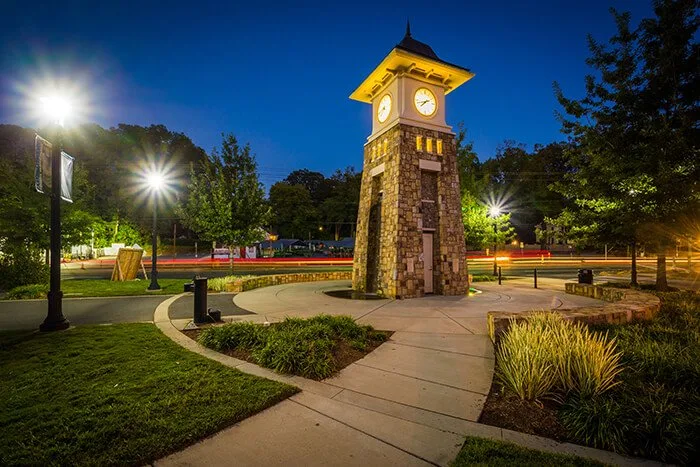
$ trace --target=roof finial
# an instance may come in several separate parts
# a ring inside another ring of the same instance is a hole
[[[407,20],[406,33],[406,37],[411,37],[410,24],[410,22],[408,18]]]

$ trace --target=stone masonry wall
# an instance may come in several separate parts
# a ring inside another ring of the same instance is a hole
[[[270,275],[239,279],[226,284],[226,291],[239,293],[245,291],[263,287],[291,283],[320,281],[335,280],[350,280],[353,274],[349,271],[341,271],[337,272],[298,273],[288,274]]]
[[[637,320],[650,320],[657,314],[660,308],[660,301],[657,296],[647,293],[634,290],[605,287],[587,284],[567,283],[565,289],[567,293],[599,299],[610,303],[601,306],[583,307],[572,309],[559,309],[555,310],[567,319],[588,324],[622,324]],[[508,329],[512,320],[518,321],[526,319],[531,312],[518,313],[491,311],[488,315],[488,333],[495,344],[499,337]]]
[[[383,193],[381,210],[382,224],[380,236],[379,283],[379,293],[389,297],[408,298],[423,296],[425,284],[423,272],[427,261],[433,261],[434,293],[448,295],[466,294],[468,290],[468,278],[456,159],[456,142],[453,134],[399,124],[366,145],[358,219],[353,274],[353,289],[367,291],[367,254],[369,213],[376,194],[372,194],[372,172],[384,164],[381,189]],[[435,198],[435,193],[422,194],[421,160],[440,163],[440,171],[435,172],[437,179],[437,227],[432,232],[434,236],[433,258],[424,258],[422,254],[423,214],[423,204],[421,200]],[[426,138],[433,138],[433,152],[427,152]],[[416,147],[416,136],[421,136],[423,141],[422,151]],[[437,139],[442,140],[443,154],[437,154]]]

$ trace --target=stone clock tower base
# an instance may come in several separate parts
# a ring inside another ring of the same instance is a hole
[[[363,171],[353,271],[353,288],[360,291],[377,293],[388,297],[403,298],[421,297],[427,293],[446,295],[466,295],[469,287],[460,198],[460,188],[457,170],[455,135],[451,132],[428,129],[400,122],[373,136],[365,146]]]

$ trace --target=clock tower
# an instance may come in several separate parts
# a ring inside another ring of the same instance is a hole
[[[408,24],[405,36],[351,95],[351,99],[371,104],[373,117],[372,131],[364,147],[364,160],[353,267],[353,289],[398,298],[420,297],[426,294],[465,295],[469,289],[457,167],[455,134],[445,120],[445,96],[474,76],[468,69],[441,60],[428,45],[413,39]]]

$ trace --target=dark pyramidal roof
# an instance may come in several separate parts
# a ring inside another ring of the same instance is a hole
[[[418,55],[424,56],[435,60],[442,61],[436,54],[430,46],[411,37],[410,24],[407,20],[406,34],[403,39],[396,46],[396,47]]]

